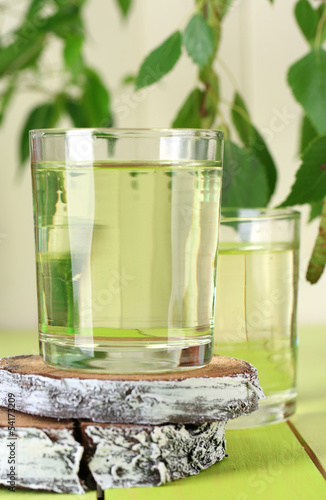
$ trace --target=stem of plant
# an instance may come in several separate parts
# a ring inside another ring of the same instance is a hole
[[[326,9],[325,9],[319,21],[316,32],[315,43],[315,47],[317,48],[321,46],[321,42],[322,32],[325,24],[326,18]],[[324,2],[325,1],[321,2],[324,3]]]
[[[218,49],[219,33],[214,31],[215,43],[215,50],[211,57],[208,65],[200,72],[199,77],[204,86],[202,99],[200,107],[200,115],[205,122],[205,126],[212,126],[218,112],[218,96],[214,91],[213,85],[217,80],[217,76],[213,69],[213,65],[216,55]],[[215,13],[211,5],[210,0],[209,0],[202,3],[202,14],[212,28],[218,30],[219,28],[219,19],[216,18]],[[212,105],[208,105],[209,96],[211,96],[214,107]]]
[[[235,89],[239,88],[238,87],[236,80],[233,74],[228,66],[221,57],[217,57],[217,61],[224,71],[225,73],[228,77],[234,88]]]

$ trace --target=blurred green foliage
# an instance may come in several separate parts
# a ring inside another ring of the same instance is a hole
[[[198,81],[177,112],[171,126],[179,128],[221,128],[225,133],[225,154],[222,205],[230,207],[261,207],[269,204],[277,183],[277,169],[266,142],[253,123],[246,105],[238,89],[234,90],[233,102],[229,103],[229,116],[227,120],[222,104],[226,104],[219,85],[220,77],[215,67],[224,67],[218,55],[224,18],[237,3],[233,0],[195,0],[195,6],[183,30],[178,29],[147,55],[140,67],[137,75],[128,75],[122,83],[133,86],[137,91],[158,81],[174,68],[184,51],[198,68]],[[33,128],[55,128],[62,117],[68,117],[73,127],[109,127],[113,125],[110,91],[97,70],[89,66],[85,58],[84,49],[87,33],[84,25],[85,7],[90,0],[30,0],[19,26],[0,38],[0,77],[3,83],[0,98],[0,126],[16,93],[20,91],[26,75],[33,74],[30,79],[39,91],[42,72],[42,62],[47,48],[55,38],[60,39],[62,44],[62,62],[61,83],[57,92],[48,92],[43,88],[44,100],[30,111],[22,126],[20,142],[20,160],[23,167],[28,156],[28,131]],[[302,162],[290,194],[281,206],[310,203],[311,210],[310,220],[321,217],[319,232],[307,276],[310,282],[316,282],[324,269],[326,258],[326,253],[320,250],[326,246],[326,215],[323,201],[326,197],[326,52],[323,47],[326,37],[326,5],[324,1],[298,0],[294,12],[297,23],[309,47],[308,53],[289,68],[288,81],[295,98],[302,107],[303,113],[300,141],[300,153]],[[115,0],[122,17],[126,18],[132,6],[132,0]],[[314,265],[318,257],[318,266]]]
[[[182,53],[182,46],[198,69],[198,81],[179,109],[171,126],[179,128],[219,128],[225,132],[225,148],[222,203],[223,207],[263,207],[268,204],[275,190],[277,179],[277,170],[271,154],[265,141],[253,124],[245,103],[239,92],[235,88],[233,102],[229,103],[231,128],[223,114],[221,106],[224,102],[219,83],[220,79],[216,69],[223,23],[226,15],[236,3],[231,0],[196,0],[194,13],[190,17],[182,33],[177,31],[149,54],[141,65],[136,81],[136,90],[148,86],[164,77],[176,64]],[[234,129],[237,133],[238,145],[233,140],[230,131]]]
[[[23,167],[29,154],[29,142],[28,130],[35,128],[51,128],[56,127],[63,115],[68,116],[75,127],[105,127],[112,126],[113,121],[110,105],[110,93],[98,72],[87,64],[84,55],[84,47],[87,35],[85,31],[83,18],[86,0],[30,0],[27,8],[19,26],[9,33],[2,37],[0,55],[0,75],[3,85],[3,90],[0,97],[0,126],[8,110],[14,96],[25,84],[26,75],[29,75],[29,80],[35,82],[31,86],[45,93],[45,99],[30,111],[22,126],[20,142],[20,166]],[[39,82],[42,81],[42,63],[46,49],[52,44],[54,38],[60,39],[63,47],[59,91],[51,93],[46,91]],[[122,11],[125,16],[131,5],[131,1],[127,2],[119,1]]]
[[[317,282],[323,272],[326,262],[326,140],[326,52],[323,46],[326,39],[326,5],[324,1],[320,1],[317,7],[307,0],[299,0],[295,6],[295,16],[299,27],[309,47],[309,52],[290,67],[288,74],[288,83],[297,102],[301,105],[303,114],[301,129],[300,148],[301,164],[296,174],[296,179],[288,196],[281,206],[289,206],[307,204],[311,206],[310,221],[320,216],[320,223],[317,237],[307,271],[307,279],[312,283]]]

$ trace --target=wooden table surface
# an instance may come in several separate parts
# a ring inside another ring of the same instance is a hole
[[[299,393],[297,413],[289,422],[246,430],[234,430],[226,431],[228,457],[221,462],[195,476],[184,479],[159,487],[106,490],[104,494],[105,500],[159,500],[163,499],[176,500],[201,500],[205,498],[228,500],[326,500],[326,326],[320,327],[301,328],[299,332],[298,389]],[[0,335],[0,357],[21,354],[36,354],[38,350],[36,333],[2,331]],[[90,492],[84,495],[71,495],[17,490],[13,498],[17,500],[71,500],[76,499],[97,500],[97,492]],[[0,487],[0,500],[7,500],[11,493],[4,487]]]

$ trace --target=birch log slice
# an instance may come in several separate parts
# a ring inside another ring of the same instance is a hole
[[[85,454],[88,466],[97,484],[103,489],[142,486],[157,486],[167,482],[197,474],[202,470],[207,468],[224,458],[226,445],[224,436],[225,422],[215,422],[196,425],[173,424],[153,426],[144,425],[102,424],[91,424],[87,422],[80,422],[84,447],[90,451]]]
[[[48,417],[61,418],[87,419],[99,422],[149,424],[174,423],[198,423],[210,421],[225,421],[253,411],[258,408],[258,400],[264,397],[258,381],[257,371],[250,363],[236,359],[214,356],[210,364],[200,369],[170,373],[138,375],[97,374],[68,371],[54,368],[45,364],[39,356],[18,356],[0,359],[0,406],[5,406],[8,392],[15,393],[16,409],[21,412]]]
[[[8,411],[0,408],[0,483],[13,491],[17,486],[26,488],[47,490],[59,493],[85,493],[78,475],[80,468],[80,464],[84,448],[74,437],[74,427],[71,421],[63,420],[59,422],[52,419],[43,418],[21,414],[12,410]]]
[[[155,426],[144,425],[91,423],[86,421],[77,421],[73,424],[70,420],[57,421],[53,419],[37,417],[16,412],[10,415],[10,420],[14,419],[14,425],[8,426],[8,413],[6,409],[0,409],[0,484],[12,488],[21,487],[36,490],[40,489],[61,493],[84,493],[85,484],[90,476],[102,489],[141,486],[154,486],[196,474],[223,459],[225,455],[225,422],[217,422],[194,425],[171,424]]]

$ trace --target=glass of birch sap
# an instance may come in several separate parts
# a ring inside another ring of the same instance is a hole
[[[218,274],[216,294],[215,337],[215,353],[222,355],[243,359],[252,363],[258,370],[259,380],[266,396],[265,400],[260,401],[259,411],[229,422],[229,428],[251,427],[284,420],[295,412],[296,390],[297,326],[296,321],[298,281],[298,263],[300,214],[292,209],[222,209],[218,258]]]
[[[137,373],[169,371],[206,365],[212,358],[218,235],[222,173],[223,132],[211,130],[74,129],[70,130],[35,130],[30,132],[37,271],[40,352],[45,362],[62,368],[121,373]]]

